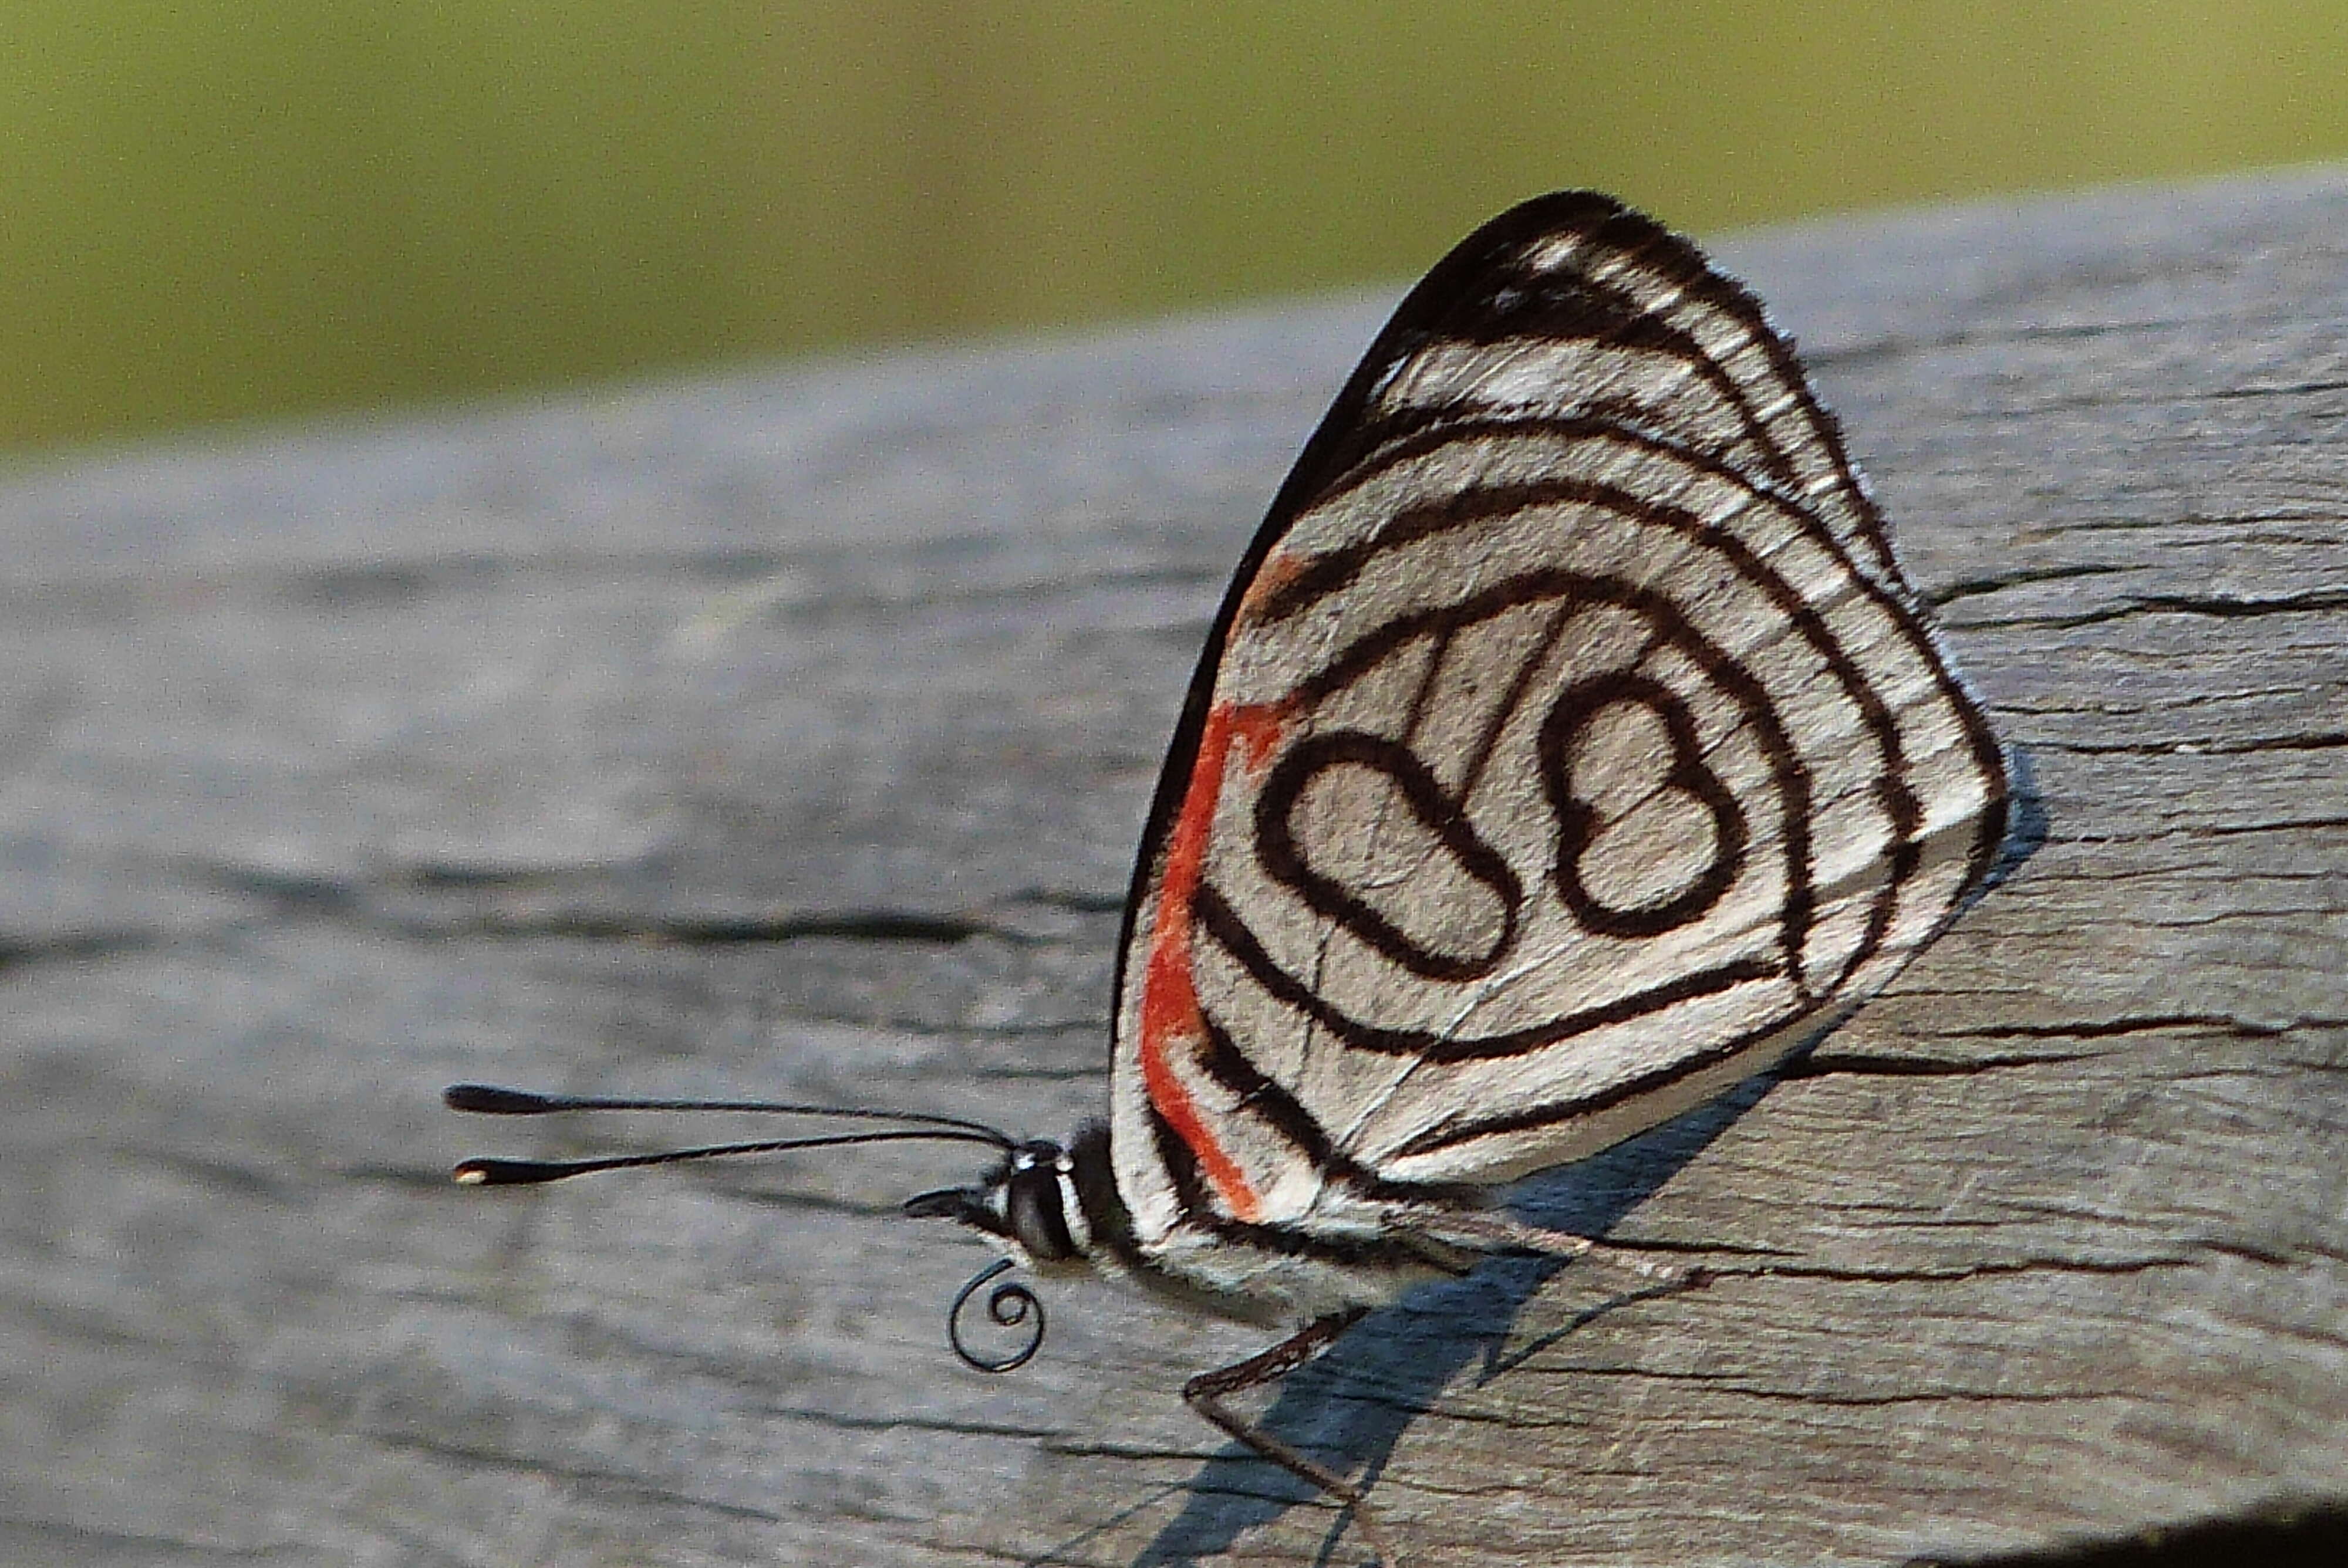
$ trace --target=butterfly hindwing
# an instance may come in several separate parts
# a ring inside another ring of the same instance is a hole
[[[1828,415],[1753,298],[1684,241],[1604,198],[1574,192],[1529,201],[1472,235],[1407,297],[1308,445],[1242,566],[1212,632],[1145,837],[1120,959],[1112,1090],[1116,1178],[1145,1246],[1218,1235],[1271,1246],[1362,1245],[1379,1205],[1406,1203],[1416,1184],[1487,1184],[1596,1151],[1764,1066],[1887,980],[1979,883],[2003,834],[2006,782],[1995,741],[1939,649]]]

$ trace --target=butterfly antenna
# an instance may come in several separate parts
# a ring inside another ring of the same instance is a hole
[[[661,1111],[741,1112],[892,1122],[901,1125],[868,1132],[734,1142],[645,1153],[554,1161],[476,1157],[460,1162],[451,1172],[454,1181],[468,1185],[541,1184],[600,1171],[673,1163],[736,1155],[916,1140],[977,1143],[1007,1152],[1016,1146],[1009,1135],[989,1125],[967,1119],[927,1113],[773,1102],[557,1095],[476,1083],[460,1083],[444,1090],[443,1101],[451,1110],[491,1115],[534,1115],[575,1111]]]

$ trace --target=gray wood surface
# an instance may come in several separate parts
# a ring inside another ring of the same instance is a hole
[[[1180,1378],[1264,1343],[1099,1286],[1047,1289],[1053,1337],[1025,1372],[985,1378],[948,1355],[941,1313],[983,1251],[894,1204],[976,1169],[955,1149],[902,1148],[485,1194],[444,1184],[454,1156],[659,1143],[706,1128],[462,1121],[434,1098],[458,1078],[583,1090],[757,1093],[953,1110],[1058,1134],[1101,1104],[1110,948],[1144,804],[1213,600],[1285,465],[1391,295],[1229,314],[1044,345],[885,356],[414,419],[19,465],[0,478],[0,1562],[85,1564],[1103,1564],[1359,1560],[1319,1500],[1226,1447],[1174,1398]],[[1638,1300],[1602,1268],[1503,1264],[1375,1317],[1276,1399],[1272,1430],[1359,1467],[1415,1564],[1876,1563],[2041,1546],[2348,1491],[2348,173],[2315,173],[1817,224],[1719,245],[1798,335],[1999,723],[2034,760],[2044,847],[1799,1069],[1539,1186],[1535,1212],[1716,1266],[1709,1289]]]

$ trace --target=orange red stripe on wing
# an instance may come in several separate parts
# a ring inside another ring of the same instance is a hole
[[[1223,705],[1209,709],[1183,803],[1171,825],[1148,948],[1138,1050],[1145,1088],[1154,1108],[1196,1157],[1202,1174],[1234,1218],[1253,1222],[1262,1213],[1262,1201],[1242,1168],[1214,1135],[1175,1068],[1172,1053],[1179,1048],[1196,1049],[1206,1034],[1192,965],[1191,919],[1212,825],[1234,742],[1243,746],[1250,768],[1261,767],[1280,734],[1286,715],[1281,705]]]

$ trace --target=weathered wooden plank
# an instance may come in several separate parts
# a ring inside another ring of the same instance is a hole
[[[901,1150],[480,1195],[444,1185],[455,1154],[582,1143],[592,1131],[457,1124],[433,1099],[454,1078],[947,1107],[1056,1134],[1099,1106],[1110,946],[1139,816],[1208,610],[1286,462],[1383,304],[1362,299],[1173,324],[1053,346],[893,356],[373,427],[268,435],[20,469],[2,484],[0,1006],[0,1556],[53,1563],[625,1563],[1313,1561],[1335,1516],[1181,1410],[1179,1378],[1262,1342],[1105,1291],[1052,1290],[1053,1339],[1025,1372],[990,1380],[952,1361],[939,1316],[979,1252],[893,1205],[964,1163]],[[1600,1269],[1504,1263],[1374,1318],[1277,1399],[1273,1429],[1349,1458],[1420,1563],[1880,1562],[2021,1549],[2348,1491],[2348,175],[2323,173],[1819,224],[1723,246],[1803,341],[1979,686],[2035,764],[2046,843],[1883,997],[1783,1079],[1540,1184],[1540,1214],[1711,1264],[1707,1289],[1640,1300]]]

